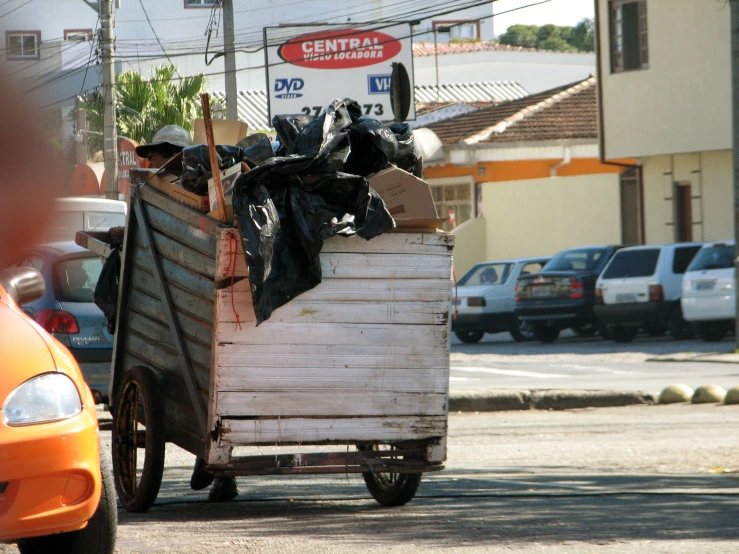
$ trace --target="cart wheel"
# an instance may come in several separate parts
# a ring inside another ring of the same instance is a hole
[[[381,505],[391,507],[404,505],[413,499],[421,482],[422,473],[395,473],[367,472],[362,474],[368,489],[375,500]],[[387,445],[366,445],[357,447],[361,451],[396,450],[396,447]]]
[[[116,407],[112,432],[113,454],[113,465],[116,491],[123,506],[128,512],[146,512],[156,500],[161,484],[164,464],[165,446],[165,432],[164,411],[157,381],[152,371],[144,367],[134,367],[126,373],[119,387],[119,392],[116,396]],[[144,456],[143,463],[138,463],[139,449],[143,449]]]

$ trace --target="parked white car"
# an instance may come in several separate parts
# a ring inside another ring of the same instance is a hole
[[[452,330],[461,341],[467,343],[475,343],[480,341],[485,333],[509,332],[516,341],[531,340],[533,335],[530,329],[514,316],[515,288],[518,277],[526,274],[539,272],[549,259],[548,257],[535,257],[486,262],[475,265],[459,280],[456,298],[457,316],[452,322]]]
[[[608,336],[618,342],[629,342],[633,340],[641,327],[654,336],[662,335],[668,328],[675,338],[685,338],[691,331],[683,318],[680,303],[683,275],[703,243],[675,243],[662,245],[648,245],[623,248],[613,256],[601,274],[596,284],[596,301],[595,312],[601,324],[606,326]]]
[[[718,341],[734,328],[736,313],[734,253],[735,249],[735,240],[705,244],[695,256],[683,278],[681,302],[684,318],[695,325],[701,338],[707,341]]]

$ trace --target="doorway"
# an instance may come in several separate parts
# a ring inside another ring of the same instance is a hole
[[[690,182],[675,182],[675,214],[676,240],[679,242],[689,242],[693,240],[692,194]]]

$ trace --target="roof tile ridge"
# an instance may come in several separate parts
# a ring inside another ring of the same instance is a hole
[[[463,140],[463,144],[472,145],[484,141],[494,134],[501,134],[514,124],[550,106],[584,90],[593,86],[596,80],[594,76],[592,76],[535,104],[527,106],[512,115],[485,129]]]

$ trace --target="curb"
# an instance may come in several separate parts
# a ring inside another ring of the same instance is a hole
[[[656,400],[653,394],[641,391],[587,390],[559,390],[555,389],[545,390],[490,389],[482,392],[451,392],[449,400],[449,412],[482,412],[528,410],[561,410],[603,407],[618,407],[632,405],[646,405],[655,404]]]

